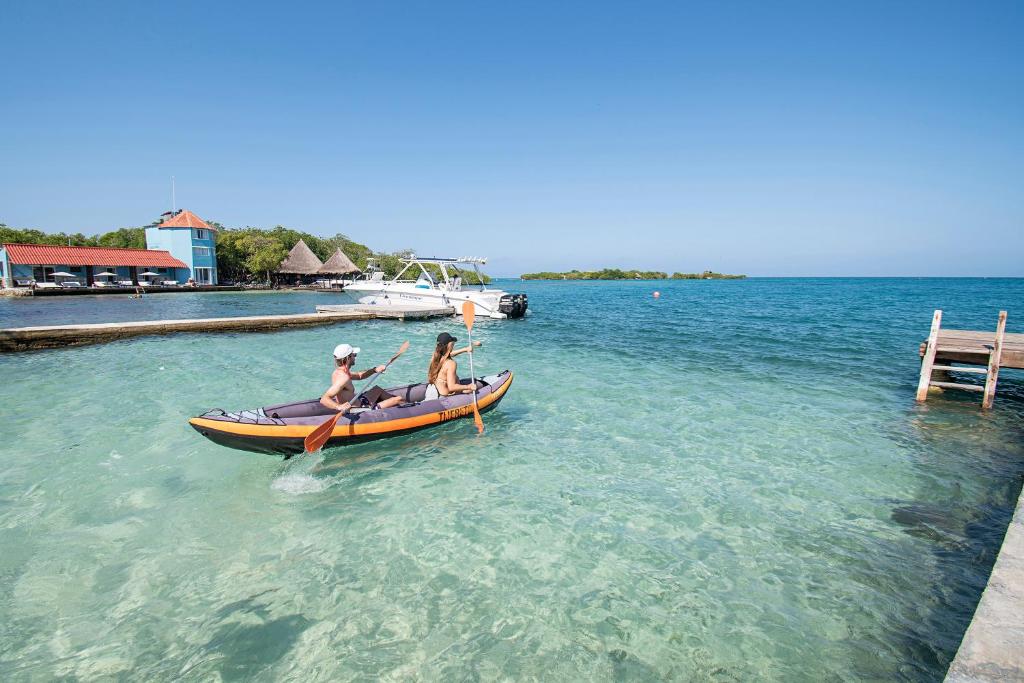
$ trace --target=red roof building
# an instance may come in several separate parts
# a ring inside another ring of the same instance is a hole
[[[157,282],[183,282],[192,276],[187,264],[164,250],[94,247],[61,246],[11,243],[0,245],[0,287],[34,286],[58,286],[57,278],[63,274],[63,286],[111,286],[112,282],[136,284],[147,278],[155,278]]]
[[[145,227],[146,245],[151,249],[167,250],[175,257],[184,262],[189,270],[188,277],[193,278],[199,285],[214,285],[218,282],[216,258],[216,228],[186,208],[164,215],[164,221]]]
[[[186,264],[171,255],[168,251],[124,248],[58,246],[31,244],[3,244],[9,264],[79,266],[106,266],[186,268]]]
[[[145,226],[146,249],[60,246],[35,244],[0,244],[0,287],[59,285],[67,287],[78,285],[102,287],[110,280],[123,284],[129,280],[134,283],[146,278],[154,278],[157,283],[193,282],[199,285],[216,285],[218,281],[216,259],[216,229],[188,209],[165,214],[166,220]]]
[[[189,210],[182,210],[160,223],[158,227],[163,228],[204,228],[213,231],[217,230]]]

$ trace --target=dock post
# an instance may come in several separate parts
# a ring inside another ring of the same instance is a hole
[[[988,369],[983,398],[982,409],[990,409],[994,402],[1001,359],[1003,342],[1005,332],[1007,313],[1006,311],[1000,311],[997,326],[993,347],[989,357]]]
[[[926,400],[931,381],[932,371],[936,355],[938,336],[941,324],[942,311],[939,309],[934,312],[933,319],[925,353],[922,359],[921,371],[916,396],[917,402],[922,402]]]

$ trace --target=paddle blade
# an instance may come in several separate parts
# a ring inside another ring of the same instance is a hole
[[[320,449],[327,441],[330,437],[342,413],[338,412],[319,426],[304,438],[304,448],[307,453],[311,453]]]
[[[475,317],[475,304],[471,301],[467,301],[463,303],[462,310],[463,317],[468,331],[472,330]]]
[[[409,341],[405,341],[400,347],[396,354],[385,364],[385,369],[389,366],[403,354],[409,347]]]
[[[477,407],[476,402],[473,405],[474,418],[474,422],[478,430],[478,434],[482,434],[484,430],[484,427],[481,416]]]

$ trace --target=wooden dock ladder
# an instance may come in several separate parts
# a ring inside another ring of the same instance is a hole
[[[930,387],[958,389],[983,393],[982,408],[987,409],[992,407],[995,396],[999,370],[1003,364],[1003,352],[1007,312],[1000,311],[994,338],[990,333],[941,329],[942,310],[935,310],[929,336],[921,351],[922,363],[916,398],[920,402],[926,401]],[[933,371],[985,374],[985,387],[973,384],[934,380],[932,376]],[[954,361],[982,367],[967,367],[948,364],[936,365],[936,359],[950,363]],[[1024,335],[1010,335],[1014,337],[1024,337]]]

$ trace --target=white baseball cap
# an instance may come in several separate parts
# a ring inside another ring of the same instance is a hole
[[[333,353],[334,357],[339,360],[347,357],[353,354],[357,354],[360,352],[360,348],[351,346],[351,345],[343,343],[336,346]]]

